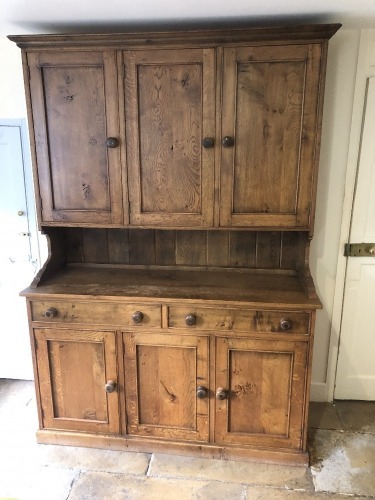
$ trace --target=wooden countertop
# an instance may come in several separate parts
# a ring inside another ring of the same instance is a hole
[[[51,297],[62,298],[77,298],[95,300],[117,300],[132,298],[149,302],[157,300],[201,302],[202,301],[231,306],[235,305],[274,308],[303,309],[317,309],[322,307],[318,298],[308,298],[297,273],[289,271],[222,269],[185,269],[167,268],[163,269],[130,267],[79,265],[70,265],[57,273],[36,288],[30,287],[21,292],[23,296],[35,298]]]

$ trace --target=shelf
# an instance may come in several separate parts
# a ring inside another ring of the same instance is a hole
[[[65,298],[71,297],[88,299],[115,300],[134,298],[148,301],[163,300],[174,301],[185,300],[211,302],[233,305],[261,306],[274,308],[305,309],[313,309],[322,308],[319,299],[308,297],[302,285],[298,274],[290,271],[219,269],[190,269],[178,270],[174,268],[158,269],[131,267],[97,266],[84,265],[86,266],[68,266],[37,287],[24,290],[21,295],[29,297],[55,296]]]

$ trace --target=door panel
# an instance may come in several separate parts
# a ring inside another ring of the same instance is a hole
[[[118,396],[117,390],[107,395],[105,387],[107,380],[117,381],[115,336],[114,332],[60,330],[56,329],[35,329],[34,334],[37,346],[37,360],[44,428],[52,428],[92,432],[119,433]]]
[[[208,397],[199,400],[196,395],[198,385],[208,388],[208,338],[204,337],[159,335],[147,333],[124,333],[126,378],[125,383],[127,404],[128,426],[128,433],[134,435],[160,437],[158,438],[208,441]]]
[[[215,129],[215,102],[214,49],[203,50],[193,49],[191,50],[165,50],[124,52],[124,60],[126,76],[125,85],[125,108],[127,128],[127,149],[129,172],[131,216],[131,224],[156,224],[164,227],[181,226],[212,226],[213,214],[214,148],[204,149],[201,144],[202,138],[206,136],[214,137]]]
[[[42,218],[44,222],[75,222],[122,223],[122,213],[120,148],[107,148],[106,141],[109,136],[119,137],[117,90],[117,73],[115,52],[108,51],[103,53],[64,53],[28,54],[31,80],[30,85],[33,102],[33,113],[36,142],[36,150],[42,202]]]
[[[374,304],[375,290],[375,257],[368,255],[363,257],[349,257],[347,264],[340,343],[336,376],[335,399],[342,399],[375,400],[375,373],[374,364],[375,338],[374,332],[375,314]],[[364,117],[360,150],[355,197],[353,207],[350,237],[350,243],[372,243],[375,250],[375,143],[373,138],[375,126],[375,75],[367,79],[367,92],[364,110]]]
[[[33,259],[33,252],[37,246],[31,247],[29,219],[31,215],[33,207],[28,207],[26,199],[24,165],[21,137],[21,126],[1,125],[0,130],[0,283],[0,308],[2,320],[2,334],[0,338],[0,378],[33,379],[29,334],[24,299],[19,296],[19,292],[31,282],[35,274],[37,261]],[[37,240],[37,235],[33,232],[32,239]]]
[[[307,344],[302,342],[263,341],[235,338],[216,338],[216,390],[220,387],[226,391],[228,397],[223,400],[216,399],[216,422],[215,441],[221,443],[291,448],[300,449],[303,430],[304,395],[306,368]]]
[[[318,80],[321,50],[318,46],[297,46],[229,48],[224,50],[224,66],[222,136],[234,137],[234,147],[222,148],[220,226],[249,226],[308,227],[310,222],[310,208],[315,167],[315,136],[317,124]]]

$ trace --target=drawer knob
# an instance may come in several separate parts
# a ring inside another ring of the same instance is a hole
[[[206,387],[202,386],[198,386],[197,388],[197,392],[196,394],[199,399],[203,399],[207,397],[208,395],[208,389]]]
[[[216,399],[220,400],[224,400],[227,399],[228,393],[224,388],[220,387],[219,387],[216,392]]]
[[[118,147],[119,143],[119,140],[117,138],[113,137],[108,137],[106,141],[106,146],[109,148],[114,148]]]
[[[106,384],[105,385],[105,390],[107,393],[111,393],[115,391],[116,387],[116,383],[112,380],[108,380]]]
[[[280,321],[280,326],[281,330],[286,331],[290,331],[293,325],[293,324],[291,320],[287,318],[282,318]]]
[[[185,317],[185,321],[187,326],[194,326],[196,323],[196,319],[197,319],[195,314],[191,313],[190,313]]]
[[[222,140],[222,143],[223,147],[228,148],[233,147],[234,145],[234,138],[229,136],[225,136]]]
[[[57,316],[58,312],[56,308],[52,307],[45,311],[44,316],[47,319],[52,319]]]
[[[202,145],[205,149],[209,149],[214,147],[214,138],[210,137],[204,137],[202,141]]]
[[[134,322],[135,323],[139,324],[140,323],[143,321],[144,315],[141,311],[137,311],[133,313],[132,318]]]

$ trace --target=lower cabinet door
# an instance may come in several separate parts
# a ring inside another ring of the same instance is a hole
[[[34,329],[36,353],[43,423],[43,428],[60,429],[100,433],[119,433],[119,405],[117,388],[116,339],[115,332],[109,331],[90,331],[55,329]]]
[[[301,449],[302,443],[305,397],[307,342],[252,340],[244,338],[216,338],[216,380],[215,443],[226,444]]]
[[[125,357],[125,379],[127,422],[127,431],[129,435],[145,436],[175,440],[207,441],[209,437],[208,408],[209,408],[208,351],[209,341],[207,336],[197,336],[144,333],[145,332],[124,333]]]

